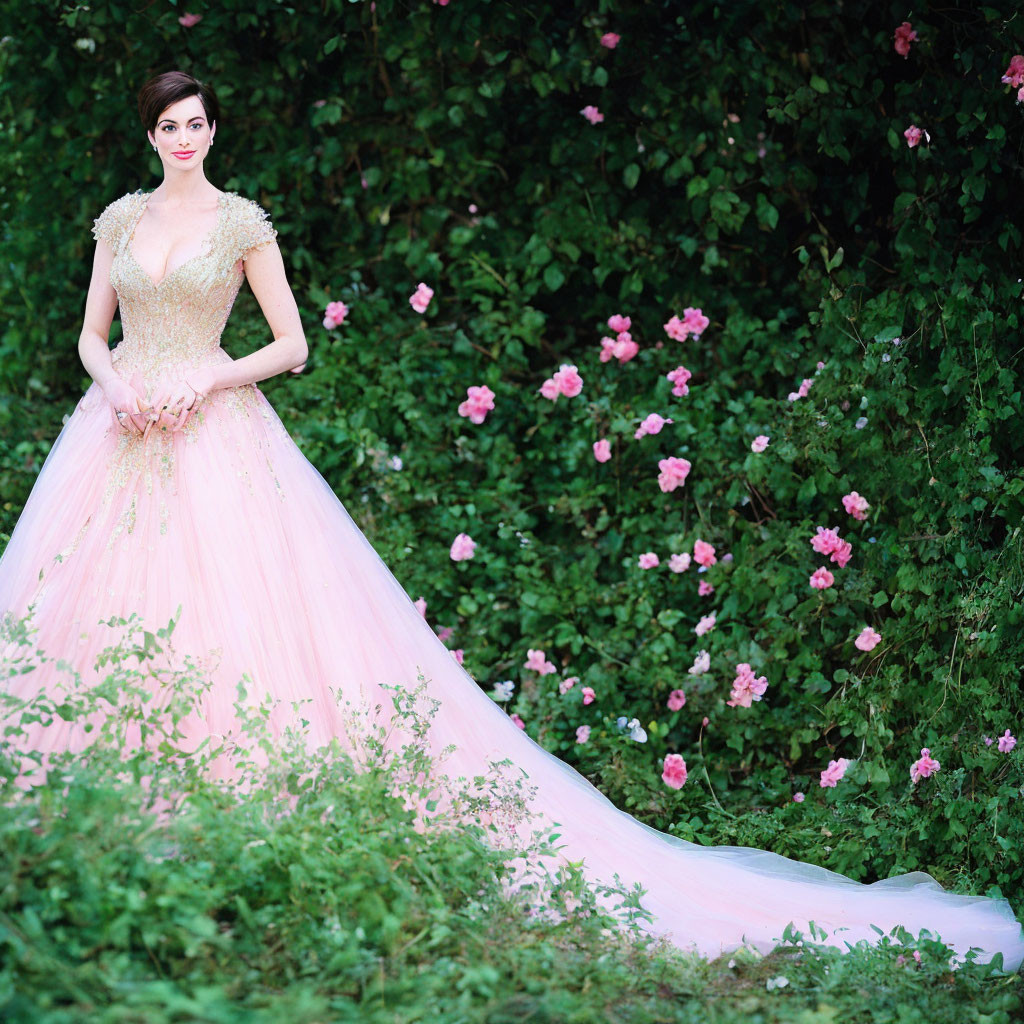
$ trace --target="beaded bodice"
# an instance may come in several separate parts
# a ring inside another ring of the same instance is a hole
[[[220,347],[220,339],[244,277],[243,262],[251,252],[272,242],[277,234],[261,206],[237,193],[225,192],[219,197],[217,221],[197,254],[169,272],[156,284],[136,260],[131,246],[136,226],[146,209],[150,193],[138,189],[112,202],[93,223],[94,238],[106,240],[114,252],[109,279],[118,296],[123,338],[112,351],[112,365],[124,379],[140,374],[148,390],[163,376],[185,368],[230,359]]]

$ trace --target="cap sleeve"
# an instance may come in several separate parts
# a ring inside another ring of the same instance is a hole
[[[277,233],[266,211],[255,201],[246,199],[236,220],[235,249],[235,260],[239,259],[246,260],[252,253],[265,247],[276,239]]]
[[[93,222],[92,231],[95,241],[104,240],[115,250],[122,236],[126,223],[126,204],[131,193],[128,193],[109,204]]]

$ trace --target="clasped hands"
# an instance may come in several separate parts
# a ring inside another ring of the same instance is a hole
[[[140,373],[136,373],[129,382],[116,375],[101,388],[110,404],[115,423],[122,432],[141,434],[144,440],[152,429],[180,432],[213,387],[205,367],[190,372],[177,381],[160,382],[150,401],[145,398],[145,386]]]

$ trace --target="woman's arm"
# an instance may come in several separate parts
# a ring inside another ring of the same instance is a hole
[[[308,358],[308,348],[295,299],[288,282],[281,252],[277,244],[273,243],[250,252],[245,261],[245,273],[274,337],[273,341],[254,352],[231,362],[197,368],[187,374],[187,383],[202,395],[212,390],[254,383],[302,365]]]

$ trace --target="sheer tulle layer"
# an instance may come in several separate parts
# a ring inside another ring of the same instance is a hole
[[[529,777],[533,811],[559,831],[562,857],[579,863],[593,881],[644,886],[643,905],[656,917],[652,930],[708,957],[731,951],[744,943],[770,951],[790,921],[806,933],[811,920],[840,948],[901,925],[915,935],[924,927],[962,953],[980,946],[982,963],[1001,951],[1006,970],[1018,970],[1024,957],[1024,933],[1006,900],[952,894],[921,871],[866,885],[817,866],[748,847],[705,847],[657,832],[618,809],[578,773],[535,743],[485,695],[438,638],[315,468],[301,454],[261,392],[252,387],[218,393],[207,402],[197,430],[128,443],[112,430],[109,409],[94,385],[66,424],[49,455],[0,564],[0,608],[22,615],[34,604],[38,644],[51,658],[65,657],[87,679],[96,654],[110,639],[100,620],[137,612],[155,629],[183,608],[174,632],[176,649],[209,657],[214,686],[205,698],[194,738],[232,732],[237,681],[247,674],[251,701],[268,696],[281,702],[271,727],[282,729],[299,700],[314,745],[343,734],[341,702],[391,706],[390,684],[413,687],[421,673],[440,706],[429,735],[432,752],[455,745],[444,766],[449,775],[475,777],[506,757]],[[80,749],[86,738],[65,722],[34,731],[29,740],[37,750]],[[28,697],[43,680],[31,672],[15,680]]]

